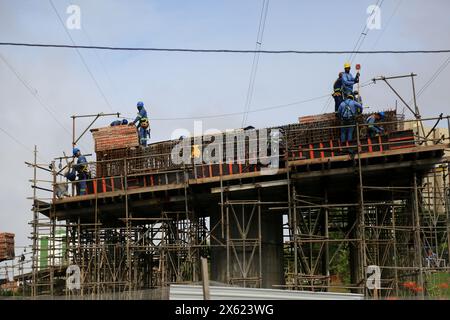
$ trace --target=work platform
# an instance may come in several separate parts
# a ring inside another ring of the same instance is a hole
[[[161,203],[184,202],[184,188],[189,187],[193,188],[193,194],[198,189],[204,201],[208,193],[214,201],[218,199],[212,195],[217,194],[222,181],[224,191],[237,191],[252,188],[278,188],[287,185],[286,175],[289,171],[292,177],[302,180],[318,179],[328,177],[338,177],[352,179],[354,173],[358,171],[358,160],[361,159],[363,177],[369,177],[373,174],[377,175],[381,172],[390,172],[401,179],[402,172],[411,168],[422,171],[428,170],[439,161],[450,146],[445,144],[426,146],[414,146],[409,140],[403,145],[397,144],[399,148],[380,151],[362,152],[361,154],[328,156],[323,155],[332,152],[316,150],[310,152],[324,154],[318,157],[308,158],[294,157],[281,162],[281,166],[275,174],[267,175],[261,174],[261,166],[255,165],[248,165],[242,170],[243,165],[235,164],[224,164],[200,165],[192,167],[187,167],[183,170],[137,175],[129,178],[119,177],[106,177],[91,181],[89,190],[92,194],[56,199],[54,203],[56,218],[62,220],[71,220],[71,218],[92,219],[93,208],[107,206],[115,208],[107,211],[117,211],[119,217],[123,215],[123,207],[119,205],[125,201],[124,197],[128,195],[131,206],[146,203],[142,209],[154,209],[158,215]],[[390,174],[378,177],[379,183],[383,182],[394,177]],[[41,203],[39,207],[48,208],[49,203]],[[46,209],[42,213],[48,216],[50,211]],[[374,146],[372,150],[380,150]],[[123,188],[127,185],[128,189]]]

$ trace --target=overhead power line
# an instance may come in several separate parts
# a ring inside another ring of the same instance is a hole
[[[45,104],[39,95],[37,90],[35,89],[25,81],[19,73],[6,59],[3,55],[0,54],[0,58],[5,64],[21,83],[30,93],[38,102],[41,107],[45,109],[50,116],[55,120],[55,122],[59,124],[61,128],[65,130],[68,135],[71,136],[71,132],[64,126],[58,118],[52,111],[52,107],[51,109],[46,103]]]
[[[242,120],[242,126],[243,128],[247,120],[248,114],[252,100],[253,96],[254,88],[259,61],[260,56],[259,51],[261,50],[266,21],[269,3],[269,0],[263,0],[263,3],[261,11],[259,23],[257,36],[256,40],[254,58],[253,56],[252,66],[251,70],[249,83],[246,98],[246,102],[244,108],[244,112]]]
[[[356,53],[351,54],[349,58],[350,62],[350,64],[352,64],[354,60],[366,37],[370,30],[367,24],[365,22],[364,26],[356,43],[353,50]],[[372,11],[370,15],[371,18],[375,12],[376,8],[381,8],[381,6],[384,1],[385,0],[378,0]]]
[[[53,119],[68,135],[68,136],[72,137],[72,133],[67,128],[58,118],[55,111],[46,103],[44,101],[41,97],[36,89],[23,78],[20,74],[14,67],[4,56],[0,54],[0,58],[4,63],[20,82],[29,92],[36,100],[39,104]]]
[[[26,43],[8,42],[0,42],[0,46],[38,47],[47,48],[85,49],[127,51],[149,51],[191,53],[232,53],[250,54],[254,53],[271,54],[332,54],[336,55],[343,54],[431,54],[450,53],[450,49],[422,50],[362,50],[358,51],[348,50],[257,50],[221,49],[203,49],[181,48],[165,48],[143,47],[122,47],[100,46],[75,45],[61,44]]]
[[[58,12],[55,6],[54,5],[52,0],[48,0],[53,9],[58,19],[62,26],[72,43],[74,48],[75,48],[79,57],[87,71],[94,83],[97,89],[107,105],[110,109],[110,110],[114,112],[114,111],[109,101],[104,93],[95,77],[90,69],[81,53],[78,49],[75,42],[65,26],[64,22]]]
[[[216,118],[220,118],[224,117],[242,115],[247,112],[238,112],[220,114],[201,116],[188,116],[184,117],[162,118],[152,118],[152,121],[161,121],[184,120],[208,119]],[[320,100],[325,98],[329,96],[329,94],[325,94],[323,95],[303,100],[296,101],[289,103],[260,108],[247,111],[249,113],[254,113],[267,111],[271,110],[284,108],[309,102]],[[375,84],[372,80],[369,80],[361,85],[361,87],[364,87]],[[135,119],[133,118],[126,118],[129,119]]]
[[[442,71],[444,71],[446,67],[450,64],[450,55],[438,68],[431,77],[419,91],[418,90],[417,97],[420,97],[427,88],[435,81]]]
[[[366,22],[364,25],[362,30],[356,42],[352,51],[352,52],[348,58],[348,61],[352,64],[356,56],[360,51],[359,51],[369,31],[369,29]],[[376,9],[381,7],[381,6],[384,1],[385,0],[378,0],[372,11],[370,15],[371,18],[375,12]],[[327,110],[332,100],[332,99],[331,95],[327,100],[321,112],[322,113]]]
[[[266,111],[276,109],[284,108],[305,103],[314,101],[322,99],[329,96],[327,94],[325,95],[319,96],[308,99],[293,102],[289,103],[283,104],[267,107],[241,112],[228,113],[211,115],[201,116],[178,117],[170,118],[152,118],[152,121],[161,121],[182,120],[208,119],[216,118],[220,118],[224,117],[241,115],[245,113],[253,113]],[[132,118],[127,118],[130,119]]]
[[[25,150],[32,153],[34,152],[32,149],[27,146],[22,142],[15,137],[6,130],[0,127],[0,131],[1,131],[7,136],[14,142]],[[37,157],[42,161],[44,162],[48,162],[49,161],[44,159],[38,155]]]

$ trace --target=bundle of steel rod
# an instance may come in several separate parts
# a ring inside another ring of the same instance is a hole
[[[332,112],[324,115],[300,117],[300,123],[255,130],[238,129],[231,132],[221,133],[212,136],[194,137],[175,140],[171,140],[154,143],[146,147],[136,147],[97,151],[97,159],[98,163],[96,169],[97,177],[124,175],[124,166],[126,161],[126,171],[127,175],[151,172],[159,172],[173,170],[180,170],[195,163],[195,158],[201,158],[205,164],[208,160],[207,156],[217,162],[237,162],[243,159],[245,163],[254,163],[258,159],[270,154],[271,145],[270,130],[279,129],[281,134],[280,148],[295,149],[302,145],[313,144],[325,141],[339,140],[341,122]],[[397,115],[395,110],[385,111],[385,122],[394,122],[383,125],[386,133],[393,132],[402,128],[394,121],[402,120],[402,116]],[[185,151],[190,154],[183,158],[189,160],[183,163],[175,162],[172,155],[177,145],[180,157]],[[358,123],[364,123],[370,114],[363,114],[358,117]],[[257,152],[251,152],[251,146],[257,146]],[[186,142],[187,148],[181,146]]]
[[[315,116],[307,116],[299,118],[299,123],[279,127],[285,132],[286,142],[288,146],[295,146],[307,144],[312,144],[324,141],[339,139],[341,122],[334,112],[326,114]],[[397,121],[403,121],[404,116],[396,113],[396,110],[384,111],[385,115],[384,122],[394,122],[394,123],[388,123],[383,125],[385,133],[402,130],[404,126],[400,123],[395,123]],[[361,124],[365,123],[368,117],[372,113],[366,113],[357,117],[357,122]]]

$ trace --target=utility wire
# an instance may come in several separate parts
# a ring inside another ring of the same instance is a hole
[[[64,23],[55,6],[54,5],[52,0],[48,0],[53,9],[64,30],[70,39],[79,57],[86,69],[94,83],[100,94],[111,111],[115,112],[114,111],[109,101],[100,86],[98,82],[91,71],[80,51],[78,47],[70,34],[67,29]]]
[[[30,93],[37,101],[41,107],[45,110],[66,133],[72,138],[72,134],[66,127],[58,118],[54,113],[55,113],[51,107],[43,101],[38,92],[38,91],[29,84],[25,80],[19,73],[8,61],[4,56],[0,54],[0,58],[21,83]],[[85,148],[82,144],[81,146]]]
[[[417,96],[417,97],[421,96],[426,89],[435,81],[442,71],[444,71],[446,67],[450,64],[450,55],[438,68],[435,72],[422,88],[418,91]]]
[[[15,137],[6,130],[0,127],[0,131],[1,131],[7,136],[14,142],[18,145],[22,147],[25,150],[29,152],[34,153],[34,150],[33,150],[27,146],[22,142]],[[46,163],[48,162],[48,161],[44,159],[39,156],[37,156],[40,160]]]
[[[364,25],[363,29],[357,41],[353,50],[356,53],[352,53],[349,59],[350,60],[350,64],[352,64],[357,54],[357,53],[361,47],[370,29],[368,28],[367,23],[367,21]],[[381,8],[381,6],[384,1],[385,0],[378,0],[371,13],[369,17],[370,18],[372,18],[377,8]]]
[[[431,54],[450,53],[450,49],[422,50],[361,50],[357,51],[349,50],[257,50],[259,51],[251,50],[225,49],[203,49],[181,48],[164,48],[142,47],[122,47],[100,46],[75,45],[61,44],[28,43],[9,42],[0,42],[0,46],[38,47],[49,48],[83,49],[107,50],[116,51],[154,51],[161,52],[200,53],[228,53],[249,54],[257,52],[263,54],[303,54],[301,55],[318,54],[336,55],[347,54],[425,54]]]
[[[376,49],[375,48],[378,44],[380,40],[388,28],[392,20],[399,8],[403,0],[398,0],[397,4],[392,13],[385,24],[384,25],[381,32],[374,43],[371,49],[372,50]],[[366,59],[367,57],[367,55],[363,61],[364,63]]]
[[[259,23],[257,36],[255,46],[255,52],[253,58],[252,65],[249,82],[244,109],[244,112],[241,126],[244,127],[248,117],[248,111],[249,111],[253,96],[254,88],[259,61],[260,55],[259,51],[261,50],[264,31],[265,29],[266,19],[268,10],[269,0],[263,0],[263,3]]]
[[[362,30],[348,59],[350,63],[351,64],[352,64],[354,59],[359,52],[360,49],[368,33],[369,29],[366,22]],[[384,0],[378,0],[376,4],[369,17],[370,18],[372,17],[375,12],[375,8],[380,8]],[[321,113],[322,113],[327,110],[332,100],[331,95],[327,100],[326,104],[324,106],[321,111]]]
[[[403,0],[398,0],[397,4],[388,20],[382,29],[381,33],[380,34],[372,47],[373,50],[377,45],[381,38],[384,34],[388,27],[392,19],[395,15],[399,8]]]
[[[241,115],[245,113],[245,112],[239,112],[219,114],[203,116],[176,117],[172,118],[152,118],[152,121],[161,121],[184,120],[206,119],[219,118],[225,117]],[[270,110],[279,109],[301,104],[318,100],[322,99],[328,96],[328,94],[319,96],[304,100],[297,101],[285,104],[275,105],[276,106],[265,107],[257,109],[247,111],[247,113],[251,113],[262,112]],[[128,119],[135,119],[133,118],[125,118]]]
[[[53,113],[48,105],[46,105],[40,97],[36,89],[35,89],[25,81],[15,68],[9,63],[4,56],[0,54],[0,58],[23,85],[35,98],[38,102],[49,114],[55,121],[57,123],[71,136],[70,132],[59,120]]]

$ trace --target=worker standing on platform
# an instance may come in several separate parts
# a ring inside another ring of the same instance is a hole
[[[360,73],[358,72],[354,78],[350,71],[351,67],[350,63],[345,63],[344,66],[344,71],[345,71],[342,76],[343,92],[343,99],[345,100],[348,95],[352,95],[353,93],[353,85],[360,82],[359,81]]]
[[[362,113],[362,105],[355,101],[353,95],[350,94],[340,105],[338,111],[339,116],[341,120],[341,125],[346,127],[341,127],[341,142],[344,143],[347,141],[351,141],[353,137],[354,126],[356,125],[356,118],[358,114]]]
[[[343,72],[340,72],[336,81],[334,82],[333,87],[333,93],[332,95],[335,101],[335,113],[337,113],[339,107],[343,100],[342,91],[342,85],[343,87],[342,78]]]
[[[353,92],[354,100],[357,102],[362,105],[363,104],[361,94],[360,96],[359,91],[356,90]]]
[[[147,116],[147,112],[142,101],[139,101],[137,104],[138,113],[136,118],[135,119],[130,125],[136,125],[136,123],[138,123],[139,137],[139,142],[141,146],[147,146],[147,142],[150,138],[150,134],[149,121]]]
[[[382,121],[383,121],[385,117],[385,113],[383,112],[378,112],[380,113],[375,113],[369,116],[366,121],[368,130],[368,135],[371,139],[372,138],[383,133],[385,129],[381,126],[376,124]]]
[[[77,158],[77,163],[73,166],[73,170],[77,172],[78,174],[77,194],[80,195],[85,195],[87,192],[87,185],[86,181],[89,177],[89,173],[88,164],[85,156],[83,156],[78,148],[74,148],[73,151],[73,156]]]

